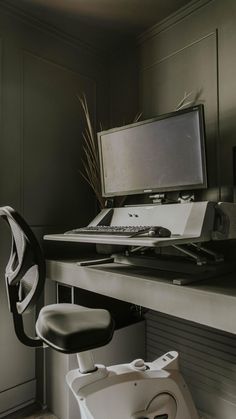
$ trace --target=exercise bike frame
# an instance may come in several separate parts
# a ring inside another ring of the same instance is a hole
[[[129,364],[124,364],[107,367],[100,365],[96,365],[94,371],[86,373],[82,373],[77,369],[69,371],[66,377],[66,380],[78,403],[82,419],[154,419],[158,418],[163,419],[199,419],[199,416],[194,405],[190,392],[182,376],[179,371],[178,360],[178,352],[172,351],[165,354],[151,363],[145,363],[142,359],[135,360]],[[84,356],[83,354],[78,354],[78,360],[79,364]]]

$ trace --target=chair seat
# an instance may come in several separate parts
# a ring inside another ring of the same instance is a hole
[[[114,328],[114,323],[108,311],[101,309],[92,309],[73,304],[51,304],[41,309],[36,325],[36,331],[38,336],[47,344],[51,347],[60,352],[67,353],[77,353],[97,348],[106,345],[112,339]]]

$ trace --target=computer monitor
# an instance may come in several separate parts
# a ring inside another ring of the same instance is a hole
[[[104,197],[160,192],[191,190],[207,187],[205,146],[204,110],[203,104],[182,110],[159,116],[155,118],[98,133],[98,141],[101,173],[102,193]]]

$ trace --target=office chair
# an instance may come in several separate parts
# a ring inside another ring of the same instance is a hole
[[[116,365],[107,368],[102,365],[95,365],[90,350],[106,345],[112,339],[114,328],[114,323],[108,311],[101,309],[91,309],[73,304],[54,304],[43,307],[40,311],[36,323],[36,337],[28,336],[25,332],[23,324],[23,313],[33,307],[43,289],[45,280],[45,261],[40,247],[31,229],[20,215],[10,207],[6,206],[0,208],[0,215],[7,223],[10,228],[12,237],[12,244],[10,258],[6,267],[5,276],[9,308],[12,313],[14,326],[17,337],[23,344],[33,347],[42,347],[46,345],[60,352],[69,354],[77,353],[79,368],[68,372],[66,379],[68,384],[77,400],[79,409],[78,416],[82,419],[199,419],[189,391],[179,371],[178,364],[178,353],[174,351],[169,352],[151,363],[147,363],[140,359],[135,360],[129,364]]]

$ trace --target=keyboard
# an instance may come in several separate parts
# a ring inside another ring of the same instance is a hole
[[[66,232],[65,234],[99,234],[123,236],[133,237],[140,234],[149,232],[155,229],[156,233],[150,235],[156,235],[160,237],[168,237],[171,235],[170,231],[163,227],[147,226],[109,226],[99,225],[97,226],[90,226],[79,228]]]

